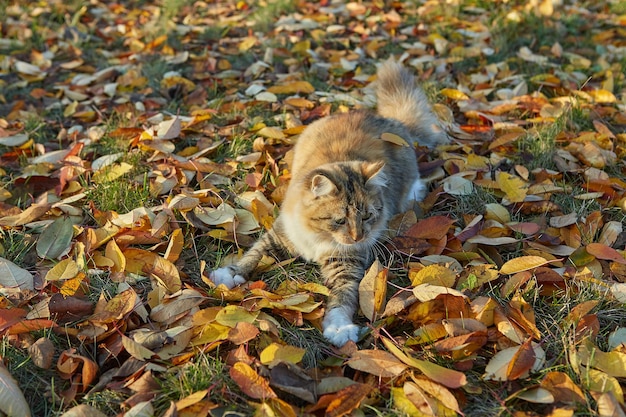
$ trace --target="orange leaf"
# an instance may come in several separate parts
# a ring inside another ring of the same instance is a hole
[[[446,236],[450,228],[456,221],[456,220],[443,216],[433,216],[418,222],[409,228],[405,235],[418,239],[434,239],[438,240]]]
[[[506,374],[508,380],[515,380],[526,374],[532,367],[535,361],[536,357],[532,344],[532,339],[528,338],[519,348],[512,358],[508,365]]]
[[[328,405],[325,415],[328,417],[341,417],[349,414],[358,407],[364,398],[371,392],[372,388],[371,386],[364,384],[353,384],[343,389],[336,394],[334,399]]]
[[[9,327],[6,333],[10,335],[17,334],[28,333],[33,331],[52,328],[57,327],[57,325],[54,321],[46,319],[33,319],[31,320],[23,320]]]
[[[250,397],[256,399],[276,398],[277,397],[273,390],[270,387],[268,381],[257,374],[257,372],[244,362],[238,362],[231,368],[229,373],[231,377],[238,385],[243,392]]]
[[[309,94],[314,92],[315,88],[307,81],[295,81],[282,85],[278,85],[272,86],[267,89],[268,92],[276,94],[291,94],[302,93]]]
[[[592,255],[599,259],[612,261],[617,263],[626,264],[626,259],[619,252],[612,248],[606,245],[599,243],[590,243],[585,247],[587,252]]]

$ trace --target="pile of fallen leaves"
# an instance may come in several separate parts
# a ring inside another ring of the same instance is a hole
[[[554,6],[552,1],[497,3],[488,11],[475,2],[253,2],[92,2],[86,4],[5,2],[0,17],[0,332],[3,338],[0,369],[0,410],[7,415],[95,415],[221,415],[227,410],[271,416],[320,415],[383,415],[532,414],[624,416],[623,382],[626,366],[626,313],[611,317],[626,301],[626,239],[623,227],[626,210],[626,10],[604,2]],[[359,322],[370,330],[361,342],[337,349],[323,342],[318,330],[328,292],[299,260],[265,259],[256,280],[236,289],[216,288],[207,278],[210,268],[233,261],[275,219],[289,176],[289,150],[307,124],[330,113],[371,106],[375,65],[392,54],[416,71],[436,100],[435,109],[453,140],[433,152],[417,146],[422,176],[430,181],[430,192],[418,209],[393,219],[386,251],[393,256],[375,263],[361,282]],[[192,392],[164,393],[160,382],[207,357],[224,364],[223,373]],[[105,406],[93,399],[101,392],[118,392],[117,402]],[[19,377],[26,362],[43,393],[25,385],[33,376]],[[146,191],[136,206],[124,197],[124,190]],[[260,279],[269,276],[281,278],[270,286]],[[121,194],[97,194],[117,187]]]

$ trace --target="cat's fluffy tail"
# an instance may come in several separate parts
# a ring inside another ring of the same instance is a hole
[[[378,113],[382,116],[398,120],[404,124],[413,136],[413,140],[420,144],[432,147],[448,141],[448,137],[441,127],[424,92],[415,84],[414,75],[406,68],[393,60],[389,60],[380,66],[377,72],[376,91],[378,106]]]

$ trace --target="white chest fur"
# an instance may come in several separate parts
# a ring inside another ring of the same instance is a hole
[[[289,211],[284,211],[281,214],[284,230],[287,236],[300,256],[304,258],[308,261],[318,261],[323,254],[333,253],[336,249],[336,244],[322,240],[312,233],[306,230],[301,222],[300,216],[296,213],[292,213]]]

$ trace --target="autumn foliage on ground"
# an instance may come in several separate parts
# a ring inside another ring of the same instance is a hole
[[[9,416],[141,416],[302,415],[400,415],[423,416],[483,415],[624,416],[624,383],[626,376],[626,239],[623,227],[626,214],[626,8],[621,2],[482,1],[218,1],[164,0],[20,2],[1,0],[0,17],[0,411]],[[377,64],[392,55],[417,73],[452,141],[433,151],[416,146],[422,176],[429,181],[429,193],[417,209],[394,218],[379,258],[361,282],[358,323],[368,330],[361,341],[335,349],[319,333],[327,292],[314,266],[297,259],[265,259],[250,283],[230,290],[210,283],[209,270],[235,260],[275,218],[290,174],[290,150],[307,124],[326,115],[375,105],[371,89]]]

